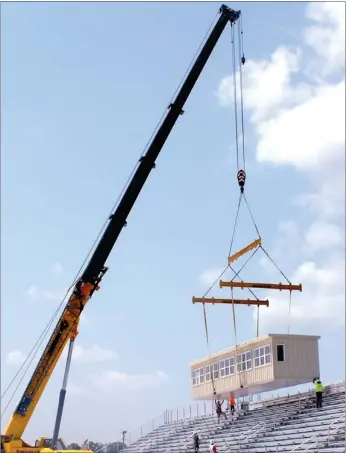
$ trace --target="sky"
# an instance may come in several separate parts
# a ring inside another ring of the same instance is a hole
[[[1,5],[2,54],[1,143],[1,383],[2,394],[46,326],[76,274],[191,61],[218,10],[219,3],[142,3],[9,3]],[[167,409],[191,405],[190,362],[208,355],[201,306],[191,304],[191,296],[202,296],[226,264],[238,199],[231,35],[226,29],[194,89],[149,178],[108,261],[109,269],[99,290],[83,312],[73,358],[61,434],[69,442],[90,439],[106,442],[117,438],[123,428],[129,431]],[[288,294],[256,292],[259,297],[269,298],[270,307],[260,309],[260,334],[288,332],[319,335],[321,378],[326,383],[345,378],[345,275],[344,192],[345,144],[345,5],[341,3],[243,3],[235,2],[230,6],[243,12],[245,63],[243,68],[244,120],[247,180],[245,192],[266,249],[292,283],[303,283],[303,293],[294,293],[288,319]],[[256,337],[256,309],[236,307],[237,335],[235,339],[230,306],[207,306],[211,353]],[[65,359],[61,359],[25,432],[25,441],[52,434]],[[283,279],[260,250],[241,273],[244,280],[279,282]],[[257,237],[246,208],[242,204],[233,250],[238,250]],[[34,360],[2,420],[3,427],[18,402],[33,369]],[[214,289],[209,295],[227,297],[225,290]]]

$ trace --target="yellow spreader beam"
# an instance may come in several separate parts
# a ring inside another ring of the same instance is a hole
[[[254,241],[250,244],[234,254],[232,256],[228,257],[228,263],[230,264],[232,263],[250,251],[261,245],[261,238],[258,239]]]
[[[294,291],[302,291],[302,285],[283,284],[279,283],[280,284],[249,282],[244,282],[224,281],[220,280],[220,288],[224,287],[239,288],[244,289],[242,288],[247,288],[270,289],[285,290]]]
[[[208,298],[201,298],[193,297],[192,299],[192,303],[199,303],[220,304],[233,304],[231,303],[242,305],[246,305],[251,306],[249,305],[264,306],[269,306],[269,301],[267,300],[261,300],[239,299],[230,299]]]

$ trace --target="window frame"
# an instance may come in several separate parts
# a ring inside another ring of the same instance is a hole
[[[205,383],[205,378],[204,367],[200,367],[192,370],[191,376],[192,380],[192,386],[195,387],[199,385],[201,385]]]
[[[254,368],[262,368],[260,367],[271,365],[272,361],[272,349],[270,343],[265,345],[264,345],[257,348],[253,349],[253,362]],[[266,348],[269,348],[269,352],[267,354],[266,352]],[[261,364],[261,361],[262,357],[264,362],[265,363]],[[261,348],[264,352],[262,355],[261,352]],[[258,356],[255,355],[258,350]],[[268,362],[266,358],[270,358]],[[256,365],[256,361],[258,361],[258,365]]]
[[[213,380],[215,380],[219,378],[219,362],[217,361],[218,362],[214,362],[211,364],[206,366],[205,369],[205,382],[210,382],[212,381],[211,376],[213,376]]]
[[[220,379],[229,377],[235,375],[235,367],[236,369],[235,362],[235,356],[229,356],[231,357],[226,357],[223,359],[219,361],[219,375]],[[228,365],[226,365],[226,361],[230,361]],[[229,371],[227,375],[226,370],[230,370]]]
[[[241,352],[241,353],[237,355],[237,373],[249,371],[253,368],[253,359],[252,350],[248,350],[248,351]],[[245,360],[243,362],[242,357],[243,356],[245,356]],[[250,358],[247,358],[247,354],[250,354]],[[246,364],[245,368],[243,368],[243,364]],[[250,366],[248,366],[248,362],[250,362]],[[241,360],[240,361],[238,360],[239,356]]]

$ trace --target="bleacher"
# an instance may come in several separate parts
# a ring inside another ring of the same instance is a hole
[[[294,452],[308,451],[312,453],[345,453],[345,383],[327,385],[325,389],[322,409],[316,409],[314,392],[308,392],[256,403],[245,410],[240,410],[232,417],[228,412],[228,420],[221,420],[218,425],[215,414],[190,417],[162,425],[144,437],[135,442],[126,448],[126,453],[188,453],[193,452],[192,439],[192,431],[197,431],[200,438],[200,453],[208,453],[210,439],[214,439],[219,452],[265,453]]]

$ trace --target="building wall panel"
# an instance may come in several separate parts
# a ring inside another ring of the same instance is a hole
[[[216,393],[225,396],[230,392],[241,393],[240,385],[242,384],[244,388],[252,389],[252,391],[259,392],[308,382],[319,375],[318,337],[299,335],[287,335],[269,334],[269,335],[256,339],[238,346],[237,348],[233,347],[212,355],[210,359],[206,357],[202,360],[196,361],[190,365],[191,371],[201,368],[205,369],[213,363],[218,363],[220,366],[220,361],[227,359],[231,357],[235,358],[237,354],[245,353],[252,350],[251,357],[252,368],[246,371],[227,376],[222,377],[218,369],[219,377],[214,380]],[[212,381],[206,382],[206,375],[204,375],[204,382],[198,385],[192,386],[192,397],[195,399],[209,399],[213,394]],[[271,363],[256,367],[255,366],[254,350],[268,345],[270,345],[271,351]],[[283,362],[277,362],[277,345],[283,344],[285,356]]]
[[[282,337],[277,336],[272,339],[273,345],[274,371],[274,375],[275,379],[280,379],[284,380],[291,379],[312,379],[317,376],[319,376],[319,364],[318,343],[317,339],[301,336],[301,338],[297,337],[291,337],[287,335]],[[284,352],[285,356],[283,362],[277,362],[277,345],[284,344]]]

